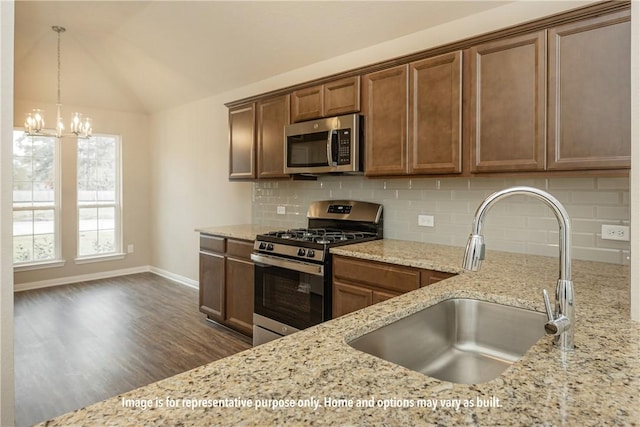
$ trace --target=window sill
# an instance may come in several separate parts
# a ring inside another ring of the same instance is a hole
[[[120,260],[124,259],[126,255],[125,253],[114,253],[116,254],[100,255],[77,258],[74,261],[76,265],[92,263],[109,261]]]
[[[20,264],[13,267],[14,272],[18,272],[34,270],[63,267],[66,263],[66,260],[51,260],[47,261],[28,263]]]

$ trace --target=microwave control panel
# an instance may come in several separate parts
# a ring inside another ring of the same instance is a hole
[[[343,165],[351,163],[351,129],[339,129],[338,132],[338,165]]]

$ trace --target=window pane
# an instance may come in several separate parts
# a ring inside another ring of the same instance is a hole
[[[79,231],[89,231],[98,229],[98,208],[79,208]]]
[[[14,131],[13,150],[13,207],[14,263],[28,262],[55,259],[57,255],[56,250],[56,220],[57,216],[56,195],[56,139],[51,137],[26,137],[23,131]]]
[[[101,230],[98,234],[98,246],[97,251],[100,253],[108,253],[115,252],[115,230]]]
[[[18,204],[19,205],[28,204],[30,205],[32,201],[32,182],[28,181],[13,181],[13,199],[14,205]]]
[[[25,135],[24,131],[18,130],[14,130],[13,135],[13,156],[32,156],[32,145],[33,138]]]
[[[98,209],[98,226],[99,230],[115,230],[115,207],[103,207]]]
[[[34,212],[34,224],[33,228],[34,232],[34,235],[39,235],[48,234],[52,236],[55,230],[55,222],[54,210],[40,210]]]
[[[41,260],[54,259],[55,255],[54,234],[43,234],[34,236],[33,241],[33,260]]]
[[[33,199],[34,203],[39,202],[48,202],[53,204],[55,200],[54,183],[52,182],[33,182]],[[37,203],[41,205],[43,203]]]
[[[119,157],[119,138],[115,136],[102,135],[94,136],[88,140],[78,140],[78,198],[79,256],[86,256],[110,253],[120,251],[118,234],[120,229],[118,221],[120,209],[119,202],[120,192],[119,171],[121,159]]]
[[[13,181],[32,181],[33,177],[33,173],[32,168],[33,168],[32,161],[32,157],[13,156]]]
[[[13,236],[31,236],[33,233],[33,211],[13,211]]]
[[[96,253],[95,248],[98,247],[97,231],[85,231],[80,233],[79,232],[78,250],[80,256],[91,255]]]
[[[26,262],[33,260],[33,238],[31,234],[27,236],[14,236],[13,241],[13,263]]]

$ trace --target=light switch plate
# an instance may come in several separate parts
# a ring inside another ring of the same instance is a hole
[[[277,206],[277,214],[281,215],[285,215],[286,213],[286,207],[284,206]]]

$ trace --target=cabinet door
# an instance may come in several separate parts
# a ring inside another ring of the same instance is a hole
[[[299,90],[293,92],[291,96],[291,118],[293,122],[297,122],[307,120],[319,118],[323,116],[324,106],[324,93],[322,85],[316,86]]]
[[[246,335],[252,336],[253,323],[254,295],[254,264],[250,261],[232,258],[227,258],[226,263],[227,272],[226,319],[228,324]]]
[[[200,310],[215,321],[223,321],[225,317],[225,256],[201,251],[199,257],[199,298]]]
[[[474,47],[469,50],[470,61],[468,74],[470,93],[468,118],[472,172],[527,171],[545,170],[545,111],[546,107],[545,40],[545,31],[491,42]]]
[[[549,30],[549,71],[548,168],[555,170],[595,169],[630,168],[631,128],[630,21],[629,10],[565,25]]]
[[[373,292],[369,289],[362,287],[345,284],[334,280],[333,285],[333,310],[332,317],[335,318],[354,311],[370,306],[372,303]]]
[[[289,177],[284,172],[284,127],[289,124],[289,95],[282,96],[262,101],[257,104],[258,114],[257,142],[258,178],[276,178]]]
[[[324,85],[324,116],[326,117],[352,113],[360,111],[360,77],[356,76],[329,82]]]
[[[396,293],[377,291],[373,291],[372,294],[372,304],[376,304],[380,302],[385,301],[399,295],[401,295],[400,293]]]
[[[461,173],[461,122],[462,92],[461,51],[447,54],[410,64],[409,133],[409,154],[410,158],[409,173],[420,174]]]
[[[229,132],[230,160],[229,179],[252,179],[256,177],[255,158],[255,105],[252,103],[248,105],[236,107],[229,110]]]
[[[363,106],[365,118],[366,138],[365,175],[369,176],[384,175],[402,175],[407,173],[407,133],[408,85],[408,65],[405,65],[365,75],[363,79]]]

